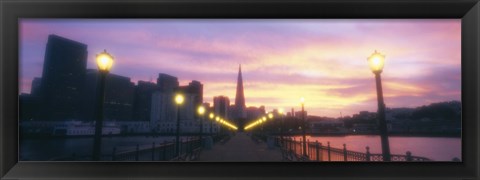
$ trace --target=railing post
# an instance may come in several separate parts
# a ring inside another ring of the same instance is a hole
[[[289,138],[289,152],[293,151],[292,140],[293,139]]]
[[[327,146],[328,156],[328,161],[331,161],[331,157],[330,146],[330,142],[327,142]]]
[[[181,138],[180,137],[178,148],[179,146],[178,150],[177,150],[174,152],[178,151],[179,152],[178,155],[182,154],[181,153],[182,148],[183,150],[182,144],[183,146],[183,142]]]
[[[319,143],[319,149],[318,147],[319,153],[319,160],[322,161],[323,161],[323,148],[322,143]]]
[[[307,143],[305,147],[306,147],[306,152],[307,152],[306,156],[309,157],[310,157],[310,153],[311,155],[310,150],[310,146],[309,139],[307,139]]]
[[[319,161],[320,160],[319,155],[319,144],[317,139],[315,143],[316,157],[316,161]]]
[[[293,139],[294,147],[293,145],[294,149],[294,154],[297,154],[296,149],[297,145],[294,137]]]
[[[407,151],[406,154],[406,161],[412,161],[412,155],[410,151]]]
[[[114,147],[112,151],[112,161],[115,161],[116,159],[116,147]]]
[[[343,144],[343,151],[344,157],[344,161],[347,161],[347,153],[346,144]]]
[[[138,143],[136,147],[136,151],[135,160],[138,161],[139,159],[139,144]]]
[[[155,159],[154,156],[155,158],[155,142],[153,142],[152,145],[152,161],[156,160]]]
[[[369,146],[366,146],[366,161],[370,161],[370,157],[371,155],[369,150]]]
[[[168,142],[166,141],[164,141],[163,144],[163,159],[162,160],[166,161],[167,159],[166,158],[167,146]]]

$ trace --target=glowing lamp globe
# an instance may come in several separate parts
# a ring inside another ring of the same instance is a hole
[[[371,70],[372,70],[373,73],[381,73],[383,69],[385,60],[385,55],[383,55],[379,53],[375,50],[375,52],[369,57],[367,59],[368,62]]]
[[[175,102],[178,106],[179,105],[183,104],[184,100],[184,96],[180,94],[177,94],[175,97]]]
[[[205,108],[203,106],[199,106],[198,110],[197,111],[199,115],[203,115],[205,112]]]
[[[108,51],[104,50],[102,53],[98,54],[97,54],[96,58],[96,62],[99,70],[105,72],[109,72],[113,64],[113,60],[114,60],[113,56],[106,52]]]

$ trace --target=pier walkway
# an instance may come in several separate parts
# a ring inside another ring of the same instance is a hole
[[[282,156],[281,151],[277,146],[269,150],[267,143],[263,142],[255,142],[247,133],[243,132],[237,132],[231,139],[224,144],[216,143],[211,150],[205,149],[201,152],[198,161],[221,162],[233,162],[248,161],[252,162],[267,161],[282,161]]]

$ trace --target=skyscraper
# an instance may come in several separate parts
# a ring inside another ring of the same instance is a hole
[[[43,120],[54,120],[62,121],[70,119],[78,119],[81,114],[81,97],[84,83],[87,61],[87,45],[55,35],[49,35],[44,59],[42,78],[40,84],[41,108],[40,115]]]
[[[131,121],[133,118],[133,108],[134,100],[135,88],[134,84],[130,80],[130,78],[118,75],[111,73],[109,73],[106,78],[105,82],[104,117],[106,121]],[[93,69],[88,69],[86,75],[84,99],[84,105],[85,113],[84,119],[90,121],[95,120],[95,106],[91,106],[96,102],[96,96],[99,83],[98,79],[99,75],[97,70]]]
[[[214,106],[214,112],[215,114],[225,118],[229,118],[229,111],[230,101],[228,97],[226,96],[217,96],[213,98]]]
[[[190,82],[188,86],[188,93],[195,95],[194,102],[195,106],[199,106],[202,105],[203,101],[203,84],[201,84],[201,82],[193,80],[193,81]]]
[[[157,79],[157,85],[160,89],[161,92],[168,92],[172,93],[178,89],[179,85],[178,78],[167,74],[160,73]]]
[[[243,82],[241,69],[241,65],[239,65],[239,69],[237,81],[236,95],[235,100],[235,106],[234,104],[235,110],[235,120],[240,127],[242,127],[246,118],[247,112],[246,114],[246,109],[244,93]],[[242,129],[244,128],[239,128]]]
[[[150,121],[151,109],[152,94],[159,89],[157,85],[155,83],[143,81],[138,81],[138,83],[136,87],[135,88],[135,95],[133,112],[134,116],[134,121]]]
[[[193,98],[191,103],[192,107],[191,108],[195,109],[202,105],[203,101],[203,84],[201,84],[201,82],[193,80],[186,86],[180,86],[177,92],[184,94],[186,96],[192,97]],[[196,119],[198,114],[194,112],[193,115]]]

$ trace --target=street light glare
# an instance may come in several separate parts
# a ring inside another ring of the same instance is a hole
[[[104,71],[109,72],[113,64],[113,56],[106,52],[108,51],[105,50],[99,54],[97,54],[96,58],[96,62],[98,67],[100,71]]]
[[[210,113],[209,116],[210,119],[213,119],[214,118],[214,114],[212,113]]]
[[[179,105],[183,104],[184,100],[184,96],[180,94],[177,94],[175,97],[175,101],[177,105]]]
[[[271,113],[269,113],[268,116],[269,119],[272,119],[273,118],[273,114]]]
[[[375,50],[375,52],[367,59],[369,63],[369,65],[373,73],[381,73],[383,69],[385,60],[385,55],[380,54],[380,53]]]
[[[198,111],[199,115],[203,115],[205,112],[205,108],[203,106],[199,106]]]

